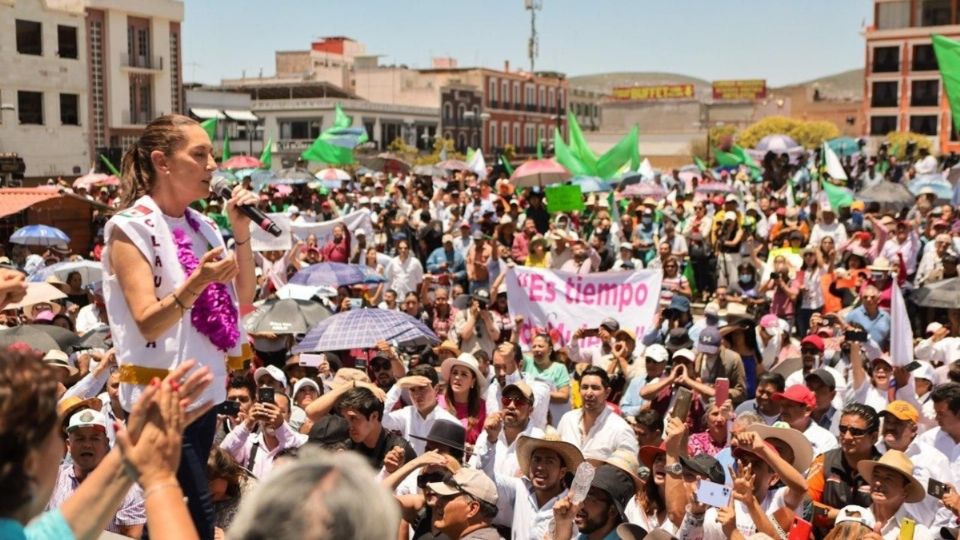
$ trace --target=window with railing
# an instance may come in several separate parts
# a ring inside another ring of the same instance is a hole
[[[931,136],[936,136],[938,132],[938,115],[916,115],[910,117],[910,131],[916,133]]]
[[[896,107],[898,104],[898,83],[895,81],[879,81],[873,83],[871,87],[871,107]]]
[[[912,49],[912,56],[911,69],[914,71],[932,71],[938,69],[938,64],[931,44],[924,44],[920,45],[914,45]]]
[[[916,80],[911,82],[911,106],[937,106],[939,102],[939,80]]]
[[[873,53],[872,71],[876,73],[893,72],[899,71],[900,49],[898,46],[889,46],[887,47],[874,47]]]
[[[877,136],[884,136],[889,133],[897,131],[897,115],[885,115],[883,116],[872,116],[870,119],[870,135]]]
[[[922,27],[947,25],[951,24],[951,0],[917,0],[915,23]]]
[[[280,120],[279,123],[280,139],[316,139],[321,132],[322,118],[314,119],[302,119]]]

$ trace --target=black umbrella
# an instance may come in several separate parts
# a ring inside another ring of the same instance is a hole
[[[891,210],[898,211],[902,209],[911,207],[915,201],[914,195],[903,185],[887,181],[882,181],[874,185],[869,187],[857,193],[856,198],[866,203],[875,203],[879,204],[882,210]]]
[[[0,329],[0,348],[6,348],[15,343],[22,342],[37,350],[41,351],[45,353],[51,350],[60,350],[58,343],[50,335],[43,331],[38,329],[33,325],[27,325],[13,328]]]
[[[106,325],[102,325],[90,330],[81,336],[80,341],[74,348],[78,350],[87,349],[108,349],[113,346],[111,337],[110,328]]]
[[[935,308],[956,309],[960,309],[960,278],[951,278],[932,283],[916,290],[913,295],[914,302],[921,306]]]
[[[77,347],[81,340],[80,336],[69,330],[56,325],[44,324],[27,325],[27,327],[39,330],[45,333],[55,340],[59,346],[60,350],[67,352],[73,352]]]
[[[289,298],[287,299],[271,299],[266,301],[244,319],[245,330],[250,333],[303,334],[331,315],[330,311],[316,301],[306,301]]]
[[[639,183],[643,180],[643,176],[640,173],[637,172],[624,175],[620,181],[619,186],[621,189],[626,187],[630,185]]]

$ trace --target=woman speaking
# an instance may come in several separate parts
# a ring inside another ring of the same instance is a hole
[[[108,222],[105,230],[106,248],[103,255],[105,299],[119,367],[121,405],[129,411],[151,379],[163,377],[187,359],[196,359],[199,366],[207,366],[215,378],[197,404],[218,404],[225,400],[227,371],[242,369],[249,350],[239,322],[239,305],[252,303],[255,292],[254,262],[248,233],[250,220],[237,210],[239,205],[256,204],[256,196],[237,187],[226,207],[235,234],[236,252],[227,252],[215,222],[188,207],[192,202],[209,197],[212,175],[216,167],[211,142],[204,129],[192,119],[178,115],[163,115],[149,124],[137,142],[125,153],[122,163],[123,209]],[[213,409],[185,430],[178,479],[188,499],[190,512],[201,538],[213,538],[214,513],[207,486],[206,463],[215,433],[216,413]]]

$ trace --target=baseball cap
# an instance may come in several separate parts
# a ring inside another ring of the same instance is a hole
[[[835,526],[845,522],[850,522],[857,523],[871,530],[875,527],[875,519],[872,513],[869,509],[856,505],[848,505],[840,509],[835,520]]]
[[[612,318],[606,318],[601,321],[600,326],[606,329],[612,333],[617,331],[621,328],[617,320]]]
[[[107,423],[105,415],[98,411],[93,409],[85,409],[76,413],[71,416],[67,428],[67,432],[70,433],[81,428],[92,427],[104,432],[107,430]]]
[[[468,468],[461,468],[447,480],[443,482],[432,482],[426,486],[441,497],[451,496],[463,493],[496,507],[498,500],[498,495],[496,485],[486,474],[479,470]]]
[[[695,353],[691,349],[687,348],[682,348],[675,351],[672,356],[674,359],[681,358],[685,359],[692,362],[695,360]]]
[[[591,483],[591,487],[599,489],[607,493],[610,497],[615,507],[618,511],[621,517],[624,517],[625,508],[635,493],[635,485],[628,473],[618,467],[608,464],[604,464],[596,468],[594,477]]]
[[[943,328],[942,324],[938,322],[932,322],[927,325],[925,332],[927,334],[932,334],[938,331]]]
[[[801,348],[805,345],[809,345],[817,349],[819,353],[824,353],[825,346],[823,340],[820,336],[816,335],[807,335],[801,342]]]
[[[701,476],[707,477],[711,481],[720,484],[725,484],[725,474],[722,465],[714,458],[706,454],[699,454],[693,457],[683,456],[679,456],[679,461],[683,467],[692,471]]]
[[[313,424],[309,432],[308,437],[309,442],[325,446],[343,443],[349,440],[349,424],[343,417],[333,414],[328,414]]]
[[[737,217],[736,213],[732,211],[726,211],[724,215],[724,220],[727,221],[734,221],[738,218]]]
[[[663,345],[658,344],[654,344],[647,347],[644,351],[644,358],[648,358],[658,363],[663,363],[667,361],[669,357],[669,353]]]
[[[287,386],[287,380],[286,376],[281,369],[276,366],[271,365],[259,368],[254,372],[254,380],[257,385],[259,385],[260,381],[263,376],[268,376],[281,383],[285,389]]]
[[[896,400],[889,403],[882,413],[886,414],[890,414],[903,421],[908,421],[917,423],[919,419],[919,414],[914,406],[903,400]]]
[[[534,393],[531,387],[525,382],[521,380],[517,382],[506,385],[502,391],[502,395],[506,395],[508,391],[515,390],[519,392],[529,401],[533,404],[534,397]]]
[[[931,382],[936,382],[936,378],[934,369],[929,362],[918,362],[919,366],[911,372],[912,376],[916,379],[924,379]]]
[[[445,244],[449,242],[451,242],[452,244],[453,239],[452,235],[448,234],[443,234],[441,240],[443,244]]]
[[[795,384],[785,389],[785,392],[777,392],[772,395],[772,400],[786,400],[805,405],[812,408],[816,406],[816,398],[812,391],[803,384]]]
[[[832,374],[828,371],[821,368],[810,372],[804,377],[807,381],[813,378],[819,379],[823,384],[832,390],[836,389],[836,381]]]
[[[709,354],[717,354],[722,340],[719,330],[716,327],[708,326],[701,331],[695,348],[697,352]]]

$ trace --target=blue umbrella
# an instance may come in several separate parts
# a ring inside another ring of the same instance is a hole
[[[28,225],[16,231],[10,238],[11,242],[24,245],[43,246],[65,246],[69,244],[70,238],[61,230],[51,226],[43,225]]]
[[[326,262],[311,265],[295,274],[288,282],[294,284],[316,286],[331,286],[335,287],[346,286],[361,283],[376,283],[386,281],[382,277],[365,269],[362,265]]]
[[[83,260],[79,261],[66,261],[47,266],[42,268],[30,276],[27,281],[36,282],[41,282],[52,276],[56,276],[61,280],[65,282],[70,273],[76,271],[80,273],[83,285],[87,285],[102,280],[103,267],[101,263],[96,261]]]
[[[861,152],[859,141],[851,137],[844,136],[831,139],[825,143],[840,157],[851,156]]]
[[[921,175],[917,177],[909,183],[907,187],[914,196],[920,195],[923,192],[932,192],[939,200],[952,200],[954,193],[953,186],[938,173],[938,174]]]
[[[580,186],[582,193],[605,192],[612,191],[615,186],[616,182],[607,182],[598,177],[586,176],[571,179],[571,184]]]
[[[365,349],[374,348],[379,341],[395,342],[400,346],[433,344],[440,341],[436,334],[419,320],[399,311],[374,308],[354,309],[333,315],[321,322],[307,333],[303,340],[292,349],[295,353],[345,350],[359,348]]]

